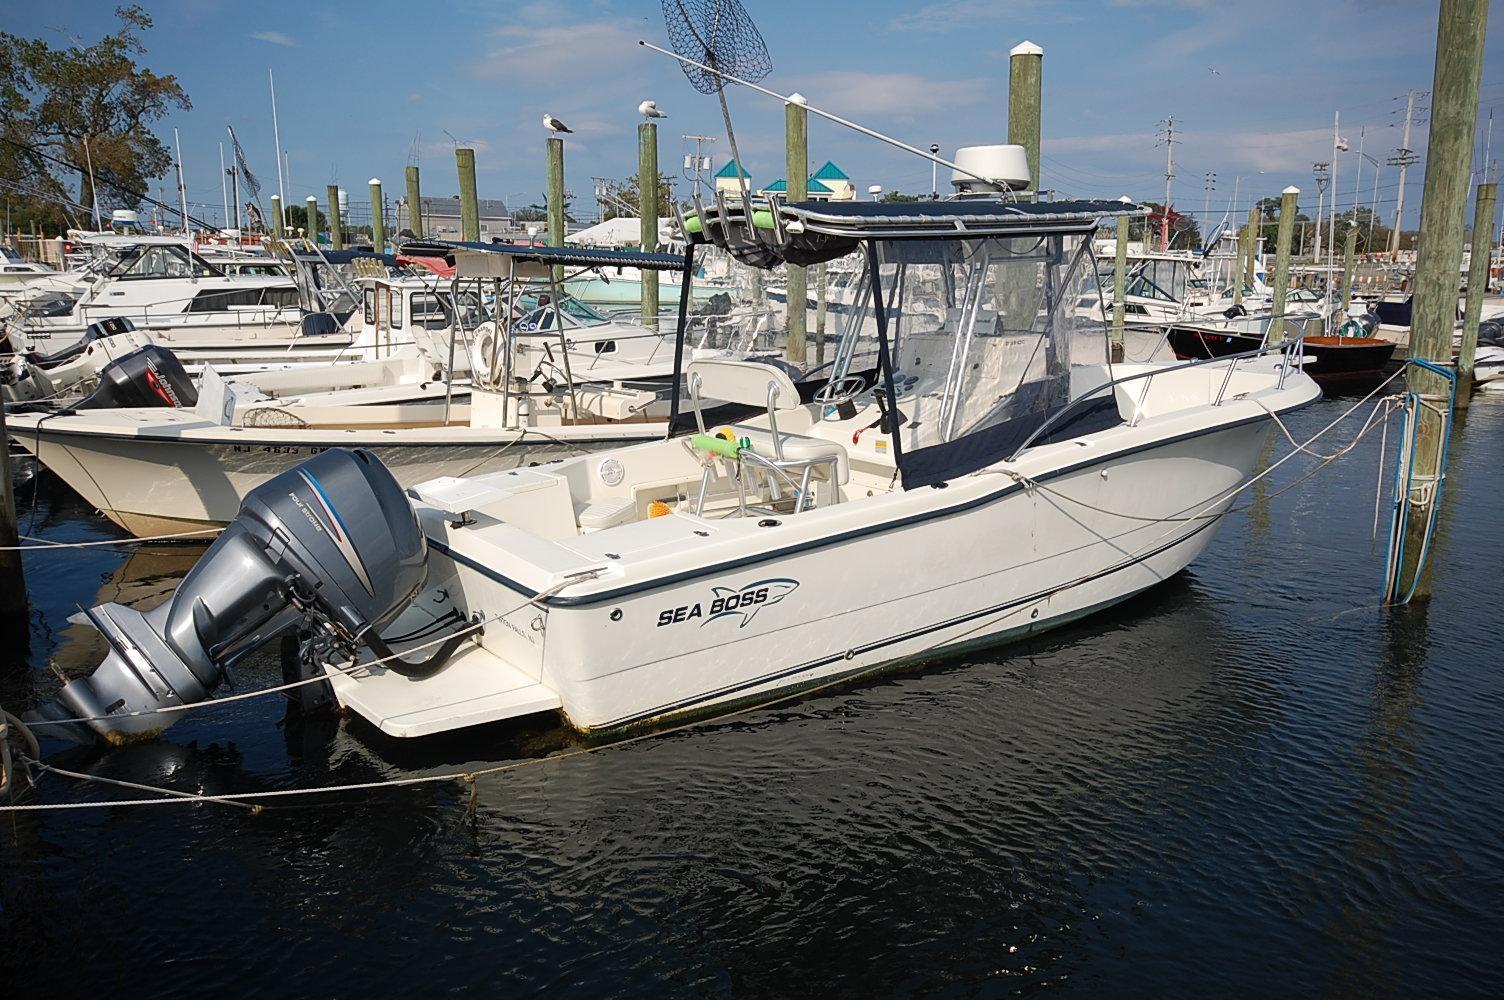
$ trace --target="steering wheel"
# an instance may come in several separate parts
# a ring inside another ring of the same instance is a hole
[[[828,406],[839,406],[850,403],[869,389],[866,379],[859,375],[848,375],[839,379],[828,382],[812,395],[813,402]]]

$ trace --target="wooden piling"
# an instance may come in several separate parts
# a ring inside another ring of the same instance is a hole
[[[1244,273],[1244,282],[1247,288],[1253,289],[1256,276],[1257,260],[1263,225],[1262,214],[1257,208],[1252,208],[1249,213],[1250,236]]]
[[[0,406],[0,624],[8,626],[24,624],[28,611],[27,593],[25,584],[11,468],[9,442],[3,406]]]
[[[1110,359],[1112,363],[1121,363],[1125,357],[1125,299],[1127,264],[1127,251],[1129,228],[1129,215],[1120,215],[1117,219],[1114,273],[1113,306],[1111,336]]]
[[[785,106],[786,118],[786,156],[787,198],[790,203],[805,201],[808,196],[808,112],[802,96],[796,93]],[[807,272],[804,267],[788,263],[786,267],[787,288],[786,331],[786,358],[790,364],[803,368],[807,359],[807,319],[808,285]]]
[[[1344,240],[1344,268],[1342,285],[1341,304],[1342,311],[1345,315],[1350,308],[1355,274],[1355,262],[1357,231],[1357,226],[1353,225],[1349,229]]]
[[[459,146],[455,151],[460,200],[462,239],[467,242],[478,242],[480,238],[479,225],[479,213],[474,149]]]
[[[424,235],[422,225],[420,171],[418,165],[408,165],[405,169],[405,175],[408,224],[407,228],[412,232],[414,237],[421,239]]]
[[[647,252],[657,251],[659,230],[658,226],[660,210],[658,184],[659,176],[657,126],[650,120],[638,125],[638,174],[641,249]],[[641,273],[641,316],[643,323],[651,329],[657,329],[660,306],[659,272],[643,269]]]
[[[310,243],[316,246],[318,242],[318,204],[316,196],[310,194],[306,199],[305,217],[306,221],[306,235]]]
[[[340,211],[338,184],[329,184],[326,191],[328,203],[328,218],[330,229],[331,247],[335,250],[343,249],[342,226]]]
[[[1291,185],[1282,192],[1278,226],[1272,312],[1273,317],[1268,337],[1268,343],[1277,343],[1284,340],[1286,302],[1289,288],[1290,259],[1299,189]]]
[[[272,230],[275,237],[279,240],[284,239],[284,220],[281,199],[278,195],[270,195],[272,222]]]
[[[1030,189],[1037,194],[1041,187],[1040,157],[1043,48],[1025,40],[1010,50],[1010,60],[1008,106],[1008,142],[1025,147],[1030,175]]]
[[[1445,366],[1451,365],[1457,279],[1461,263],[1466,194],[1470,179],[1489,0],[1440,0],[1430,126],[1421,210],[1420,241],[1415,274],[1411,356]],[[1419,486],[1411,495],[1398,591],[1424,599],[1430,596],[1431,559],[1422,564],[1439,485],[1448,385],[1446,379],[1416,364],[1408,367],[1409,387],[1439,409],[1419,407],[1411,481]]]
[[[372,177],[368,183],[372,210],[372,242],[375,252],[384,254],[385,248],[384,215],[384,205],[382,193],[382,185],[380,179]]]
[[[550,246],[560,247],[564,246],[565,226],[565,205],[564,142],[561,136],[550,136],[547,141],[547,216],[548,242]],[[553,279],[557,282],[563,280],[563,268],[555,266]]]
[[[1244,274],[1245,264],[1248,254],[1248,247],[1253,238],[1252,218],[1250,213],[1250,218],[1248,224],[1240,230],[1238,235],[1237,254],[1231,277],[1233,289],[1233,306],[1241,306],[1244,298]]]
[[[1492,251],[1492,224],[1497,198],[1497,184],[1485,182],[1477,187],[1463,328],[1457,363],[1458,380],[1456,406],[1460,409],[1468,408],[1473,388],[1475,360],[1482,304],[1488,290],[1489,268]]]

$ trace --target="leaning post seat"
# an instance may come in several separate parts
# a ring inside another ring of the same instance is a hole
[[[715,358],[693,360],[686,372],[696,419],[702,433],[706,432],[701,399],[746,405],[766,404],[769,424],[766,429],[735,424],[733,430],[752,447],[739,450],[736,460],[741,513],[760,511],[746,504],[745,481],[760,472],[767,490],[774,502],[781,498],[785,484],[790,488],[796,513],[813,504],[838,502],[838,486],[849,481],[849,457],[840,443],[806,435],[781,433],[777,423],[777,413],[797,410],[802,403],[797,389],[786,370],[754,360]],[[695,511],[700,514],[713,478],[713,467],[707,465]],[[813,492],[816,471],[826,470],[824,480],[828,485],[823,498]]]

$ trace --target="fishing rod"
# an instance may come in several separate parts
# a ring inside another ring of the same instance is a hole
[[[1001,180],[978,174],[960,165],[897,139],[816,107],[803,100],[793,100],[791,95],[783,95],[764,87],[643,40],[638,40],[639,45],[734,83],[745,87],[788,104],[800,105],[820,117],[865,135],[982,182],[995,185]]]

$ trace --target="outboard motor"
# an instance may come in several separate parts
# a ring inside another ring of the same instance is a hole
[[[110,317],[88,325],[82,338],[73,344],[47,355],[34,353],[30,359],[35,364],[43,368],[52,368],[81,356],[91,343],[118,334],[134,331],[136,327],[130,319],[123,317]]]
[[[86,612],[112,649],[91,676],[68,682],[56,699],[31,714],[42,721],[81,718],[95,737],[115,744],[157,734],[177,719],[181,713],[134,714],[207,699],[239,659],[283,635],[296,634],[306,672],[367,647],[384,656],[391,653],[377,632],[407,607],[427,580],[426,541],[404,492],[378,458],[361,450],[329,449],[248,493],[236,518],[185,577],[170,600],[145,614],[111,602]],[[469,630],[464,628],[422,664],[395,663],[393,668],[417,671],[446,660]],[[89,738],[75,725],[73,736]]]
[[[153,343],[124,355],[108,365],[100,372],[98,388],[75,405],[74,409],[81,410],[123,407],[156,407],[191,408],[197,404],[198,394],[189,375],[174,353]]]

